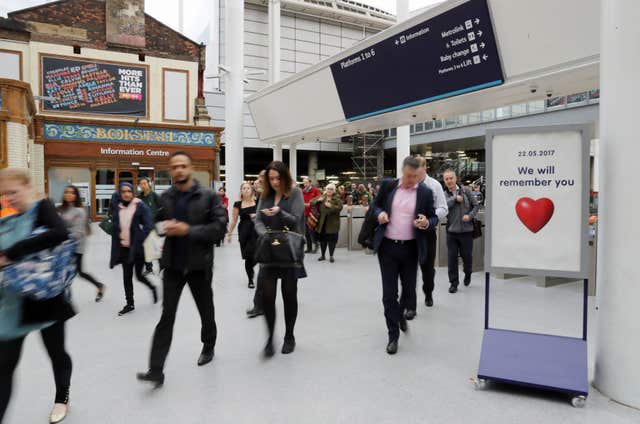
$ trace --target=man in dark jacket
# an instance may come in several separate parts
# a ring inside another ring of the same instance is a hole
[[[418,263],[426,263],[428,255],[428,242],[426,231],[436,226],[439,221],[435,213],[433,195],[430,189],[425,185],[420,183],[419,174],[420,163],[416,158],[409,156],[403,161],[403,174],[401,179],[389,180],[383,183],[371,207],[380,224],[375,230],[374,249],[377,253],[382,277],[384,313],[388,329],[389,341],[387,347],[387,354],[396,354],[400,330],[406,332],[408,328],[403,312],[411,304],[415,304],[417,271]],[[398,277],[401,281],[403,296],[398,303]]]
[[[225,210],[218,196],[212,191],[201,186],[192,176],[193,168],[191,158],[186,152],[179,151],[170,156],[170,171],[175,185],[162,194],[156,216],[156,221],[161,233],[166,234],[166,239],[160,264],[163,270],[163,310],[161,318],[154,332],[148,372],[138,374],[138,380],[154,383],[157,387],[164,383],[163,367],[170,348],[175,317],[182,289],[188,284],[199,312],[202,324],[201,337],[203,348],[197,363],[200,366],[212,362],[217,333],[214,315],[213,292],[212,288],[213,246],[215,241],[224,237],[227,221]]]
[[[458,256],[463,257],[464,285],[467,286],[471,283],[472,265],[473,233],[473,220],[480,209],[476,198],[468,187],[463,187],[457,184],[457,177],[455,171],[448,169],[443,176],[446,188],[444,192],[448,207],[447,230],[448,264],[448,273],[450,284],[449,293],[457,293],[459,283]]]

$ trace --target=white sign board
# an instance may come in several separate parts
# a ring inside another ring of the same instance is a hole
[[[488,182],[486,256],[489,272],[517,273],[521,274],[585,278],[587,273],[587,251],[589,163],[589,128],[585,126],[562,126],[538,128],[498,130],[489,132],[487,140]]]

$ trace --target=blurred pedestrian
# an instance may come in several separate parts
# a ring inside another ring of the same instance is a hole
[[[152,294],[154,305],[158,300],[157,289],[147,278],[143,273],[144,263],[144,252],[143,243],[153,227],[150,209],[139,199],[134,197],[133,184],[126,182],[120,184],[117,196],[112,197],[111,212],[113,226],[111,236],[112,235],[110,269],[121,264],[123,269],[123,280],[126,302],[125,306],[117,314],[121,316],[135,310],[133,280],[134,269],[137,280],[149,288]]]
[[[307,247],[305,253],[317,253],[318,247],[318,241],[316,238],[316,227],[312,228],[309,224],[310,219],[317,225],[317,216],[311,212],[311,200],[321,195],[320,190],[313,185],[308,177],[304,177],[303,180],[303,187],[302,191],[305,208],[305,217],[307,221],[305,234]]]
[[[3,419],[12,393],[13,375],[19,361],[24,341],[29,332],[39,330],[52,365],[56,389],[54,405],[49,417],[49,423],[59,423],[66,417],[68,410],[72,365],[72,361],[65,349],[65,322],[75,314],[66,293],[39,302],[29,297],[23,297],[8,289],[0,288],[0,423]],[[52,248],[64,242],[69,236],[64,222],[57,213],[55,207],[47,200],[37,200],[27,170],[7,168],[0,171],[0,192],[9,206],[17,212],[13,215],[0,220],[0,267],[6,266],[40,250]],[[33,235],[32,231],[36,228],[45,228],[43,232]],[[40,369],[43,364],[30,364],[32,368]]]
[[[76,241],[76,257],[77,275],[94,285],[97,289],[97,293],[95,299],[96,302],[100,302],[103,298],[106,286],[97,280],[90,274],[83,272],[82,263],[86,247],[86,240],[89,234],[90,228],[86,210],[82,203],[79,191],[77,187],[73,185],[69,185],[64,190],[62,202],[61,206],[58,208],[58,212],[65,222],[71,233],[71,235]]]

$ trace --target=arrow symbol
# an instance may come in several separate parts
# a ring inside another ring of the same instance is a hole
[[[480,19],[478,18],[476,18],[474,22],[475,22],[476,26],[477,25],[480,23]]]
[[[477,32],[477,34],[480,38],[483,34],[483,33],[481,30]]]
[[[485,62],[488,58],[488,57],[485,53],[482,57],[484,61],[485,59]]]
[[[483,41],[480,45],[480,47],[484,49],[486,45],[485,44]]]

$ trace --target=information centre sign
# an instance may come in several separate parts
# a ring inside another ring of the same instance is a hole
[[[566,277],[586,278],[588,273],[587,267],[589,179],[589,154],[590,128],[584,125],[576,126],[557,126],[523,129],[492,130],[488,132],[486,145],[488,181],[485,260],[489,272]]]
[[[486,0],[470,0],[465,3],[362,50],[331,65],[331,69],[346,119],[352,121],[499,85],[504,82],[503,74],[489,11]]]

